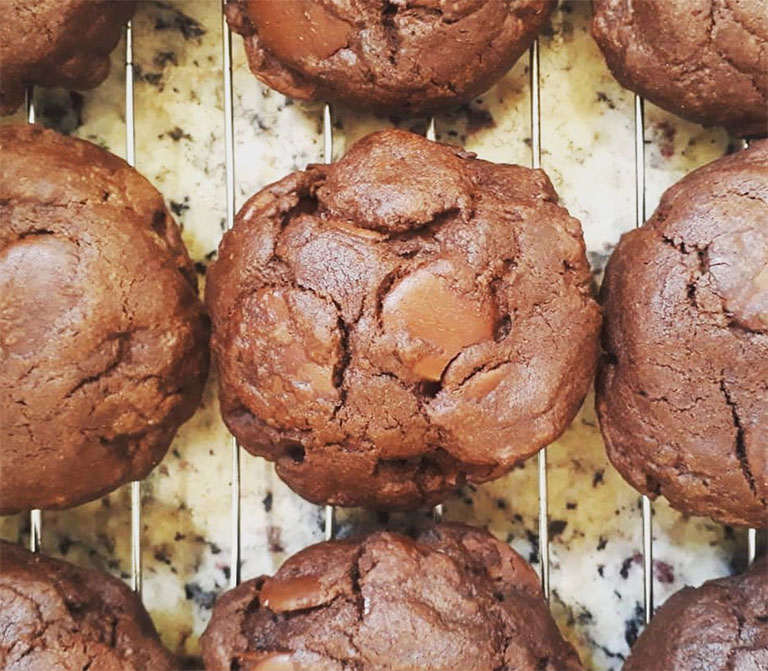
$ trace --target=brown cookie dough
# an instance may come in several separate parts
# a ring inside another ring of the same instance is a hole
[[[562,638],[542,597],[537,576],[517,553],[485,531],[457,524],[441,524],[423,533],[415,540],[382,530],[361,539],[327,542],[311,546],[288,559],[274,577],[262,577],[248,581],[220,597],[201,642],[206,670],[237,669],[244,671],[340,671],[353,668],[362,671],[492,671],[577,670],[582,668],[574,648]]]
[[[0,23],[0,113],[4,115],[14,112],[23,101],[27,86],[62,87],[81,90],[94,88],[106,78],[110,65],[109,55],[121,38],[123,26],[135,11],[136,3],[124,0],[3,0],[3,19]]]
[[[681,512],[709,516],[725,523],[764,527],[768,522],[768,270],[768,141],[762,141],[745,150],[721,159],[691,173],[665,193],[655,214],[643,227],[624,235],[608,263],[603,286],[605,321],[603,340],[606,353],[599,370],[597,389],[597,409],[610,460],[635,489],[654,497],[662,493]]]
[[[342,103],[373,112],[412,115],[426,114],[463,103],[484,92],[516,62],[546,23],[555,3],[550,0],[317,0],[278,2],[272,0],[229,0],[226,16],[233,30],[243,35],[251,71],[263,82],[282,93],[303,100],[319,100]]]
[[[0,541],[0,667],[5,671],[78,671],[89,669],[96,671],[168,671],[179,668],[172,654],[164,648],[152,623],[139,598],[121,581],[109,575],[77,567],[66,562],[31,553],[15,544]]]
[[[740,136],[765,136],[768,132],[768,14],[764,0],[593,0],[592,32],[613,74],[620,83],[658,105],[686,119],[706,125],[722,125]]]
[[[659,610],[636,642],[624,666],[623,671],[755,671],[768,669],[768,565],[764,559],[755,564],[746,574],[708,581],[698,588],[686,587],[669,598]]]
[[[213,349],[218,360],[222,414],[228,426],[247,450],[276,462],[279,475],[293,488],[310,501],[384,508],[406,508],[438,501],[466,479],[478,483],[497,477],[559,436],[574,416],[591,382],[598,344],[599,309],[590,292],[590,277],[579,223],[556,203],[557,197],[545,173],[517,166],[493,164],[411,133],[390,130],[375,133],[355,143],[340,162],[294,173],[253,196],[238,214],[233,231],[225,235],[208,277],[206,296],[214,323]]]
[[[34,126],[21,125],[0,128],[3,165],[0,186],[0,512],[9,513],[34,508],[64,508],[95,498],[130,480],[142,478],[161,460],[178,426],[192,415],[200,400],[208,366],[208,323],[197,294],[195,273],[178,231],[158,191],[124,161],[92,144]]]

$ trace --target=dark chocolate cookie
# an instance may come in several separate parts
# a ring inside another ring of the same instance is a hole
[[[741,136],[765,136],[768,132],[768,15],[765,0],[593,0],[592,32],[613,74],[620,83],[660,106],[684,118],[706,125],[722,125]]]
[[[517,166],[496,165],[405,131],[382,131],[358,141],[339,162],[294,173],[253,196],[240,211],[233,230],[225,235],[208,277],[206,295],[214,323],[213,349],[218,360],[222,416],[247,450],[276,462],[278,473],[293,489],[313,502],[403,508],[439,501],[466,479],[479,483],[499,476],[561,434],[575,414],[589,386],[596,361],[600,315],[592,293],[580,224],[556,203],[557,197],[545,173]]]
[[[657,612],[651,622],[636,642],[624,666],[622,671],[759,671],[768,668],[768,565],[764,559],[756,563],[746,574],[708,581],[698,588],[686,587],[669,598]]]
[[[665,193],[655,214],[642,228],[624,235],[608,264],[603,285],[605,313],[604,348],[607,353],[601,365],[597,384],[597,409],[611,462],[636,489],[653,497],[662,493],[678,511],[711,517],[722,522],[763,527],[768,523],[768,274],[768,140],[692,172]]]
[[[465,102],[486,90],[514,64],[545,24],[555,3],[550,0],[295,0],[284,2],[270,0],[229,0],[226,14],[232,29],[243,35],[251,71],[261,80],[282,93],[299,99],[338,102],[374,112],[410,115],[426,114]]]
[[[201,641],[205,665],[210,671],[236,668],[248,671],[283,669],[294,671],[339,671],[353,668],[359,671],[492,671],[577,670],[582,668],[574,648],[562,638],[543,599],[536,574],[515,551],[484,531],[457,524],[441,524],[425,532],[416,540],[382,530],[361,539],[326,542],[309,547],[290,558],[272,578],[263,576],[241,585],[220,597],[214,608],[213,617]]]
[[[66,562],[31,553],[15,544],[0,541],[0,667],[5,671],[81,671],[88,668],[97,671],[164,671],[179,668],[173,656],[162,644],[152,623],[139,598],[121,581],[109,575],[77,567]]]
[[[124,161],[92,144],[34,126],[21,125],[0,128],[3,167],[0,188],[0,512],[68,507],[97,497],[128,481],[146,476],[164,455],[177,427],[193,413],[200,400],[208,366],[208,324],[197,291],[195,273],[178,231],[158,192]]]
[[[106,78],[110,64],[109,55],[120,39],[124,23],[133,15],[137,3],[123,0],[3,0],[3,19],[0,23],[0,114],[11,114],[23,102],[26,86],[61,87],[81,90],[94,88]]]

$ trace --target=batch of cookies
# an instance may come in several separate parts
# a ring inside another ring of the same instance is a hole
[[[401,130],[378,131],[358,141],[335,163],[308,166],[255,193],[241,208],[207,274],[204,303],[179,229],[159,192],[127,163],[96,145],[32,124],[2,125],[0,288],[1,514],[74,507],[145,476],[161,461],[176,431],[199,406],[213,354],[223,420],[244,450],[274,462],[278,474],[294,491],[312,503],[396,511],[436,505],[466,483],[484,483],[502,476],[563,434],[596,379],[596,407],[610,460],[631,486],[688,514],[760,529],[768,524],[768,141],[758,139],[768,133],[768,9],[762,0],[594,0],[592,30],[612,72],[623,85],[688,120],[725,127],[749,146],[697,170],[669,189],[647,223],[623,236],[608,263],[599,297],[594,290],[580,223],[564,209],[544,171],[487,162],[456,147]],[[480,529],[442,522],[413,538],[386,531],[314,545],[288,559],[274,576],[250,580],[220,596],[201,644],[206,670],[581,670],[580,658],[554,625],[534,570],[506,544]],[[484,92],[516,62],[546,24],[555,2],[537,0],[229,0],[226,19],[244,41],[250,68],[262,82],[291,97],[410,117],[446,111]],[[3,542],[0,558],[0,669],[159,670],[177,668],[137,596],[121,581]],[[768,670],[768,566],[759,559],[747,573],[678,592],[660,609],[622,668],[629,670]],[[101,0],[6,0],[0,32],[2,114],[18,109],[28,86],[92,89],[107,76],[109,58],[136,3]]]

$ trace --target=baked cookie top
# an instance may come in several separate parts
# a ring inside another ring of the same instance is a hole
[[[721,125],[740,136],[765,136],[768,132],[768,14],[764,0],[597,0],[593,0],[592,32],[613,74],[620,83],[660,106],[684,118],[706,125]]]
[[[7,513],[30,509],[69,507],[97,497],[125,482],[144,477],[163,456],[176,430],[197,408],[208,369],[208,322],[198,296],[195,272],[163,197],[126,162],[92,144],[31,125],[1,127],[0,132],[3,168],[0,178],[0,464],[0,511]]]
[[[657,210],[644,226],[623,236],[608,264],[603,285],[605,320],[603,342],[606,353],[600,367],[597,388],[597,409],[611,462],[635,488],[651,496],[664,495],[674,507],[686,513],[710,516],[720,522],[764,527],[768,521],[768,227],[768,140],[692,172],[664,194]]]
[[[259,79],[280,92],[299,99],[337,102],[381,114],[419,115],[438,111],[467,101],[486,90],[514,64],[544,26],[555,3],[549,0],[293,0],[286,2],[272,0],[230,0],[226,13],[232,30],[243,35],[250,68]]]
[[[744,574],[709,581],[697,588],[686,587],[670,597],[656,613],[633,647],[622,671],[647,671],[651,669],[673,669],[677,671],[697,671],[704,668],[709,671],[752,670],[768,668],[768,564],[764,558]]]
[[[3,0],[3,20],[0,24],[0,114],[11,114],[23,102],[27,86],[62,87],[81,90],[94,88],[106,78],[110,65],[109,55],[120,40],[124,24],[130,19],[136,9],[136,3],[126,0]]]
[[[415,540],[383,530],[360,539],[327,542],[312,546],[291,557],[273,577],[262,577],[248,581],[218,598],[210,623],[201,641],[206,668],[258,671],[280,668],[295,671],[340,671],[349,667],[361,670],[488,671],[502,669],[575,671],[582,668],[574,648],[562,638],[542,597],[537,576],[516,552],[483,530],[456,524],[441,524],[423,533]]]
[[[218,361],[221,406],[225,421],[246,449],[275,461],[281,478],[309,501],[403,509],[440,500],[467,478],[478,482],[497,477],[560,435],[575,414],[591,382],[597,354],[600,313],[591,295],[590,277],[580,225],[561,207],[545,173],[517,166],[493,164],[410,133],[392,130],[375,133],[354,144],[343,159],[328,166],[314,165],[262,190],[247,202],[220,246],[218,259],[208,271],[206,297],[214,323],[213,348]]]
[[[162,643],[138,596],[123,582],[109,575],[75,566],[63,561],[32,553],[14,544],[0,540],[0,666],[6,671],[79,671],[90,668],[102,671],[170,671],[178,668],[178,663]]]

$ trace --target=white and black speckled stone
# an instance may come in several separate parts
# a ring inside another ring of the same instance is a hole
[[[216,0],[141,3],[134,25],[137,167],[161,190],[184,230],[184,238],[202,276],[224,229],[225,203],[220,3]],[[607,463],[590,398],[567,433],[549,449],[552,553],[552,607],[565,635],[577,645],[587,668],[617,670],[642,625],[642,577],[639,497]],[[581,221],[596,277],[621,232],[634,226],[633,98],[612,79],[588,33],[588,2],[562,2],[541,45],[543,162],[565,205]],[[166,643],[181,654],[195,656],[215,595],[227,586],[230,543],[230,453],[211,382],[201,411],[182,428],[167,457],[144,484],[143,528],[144,599]],[[238,205],[260,187],[322,157],[320,105],[294,103],[260,85],[248,71],[240,39],[234,38],[235,125]],[[271,571],[289,554],[322,538],[322,511],[296,497],[276,477],[271,466],[244,453],[242,460],[243,578]],[[530,163],[530,129],[527,66],[523,58],[496,87],[464,109],[437,118],[438,138],[463,145],[487,160]],[[655,564],[657,604],[684,585],[728,573],[744,559],[745,535],[703,519],[686,519],[661,502],[655,505]],[[43,551],[127,577],[130,566],[130,522],[127,487],[101,500],[70,511],[44,514]],[[536,564],[538,560],[536,459],[500,480],[480,487],[468,487],[445,504],[445,517],[486,526]],[[39,120],[124,154],[123,51],[117,48],[109,80],[97,90],[80,94],[61,91],[37,92]],[[727,143],[726,133],[689,124],[649,105],[647,112],[649,214],[665,188],[692,169],[723,154]],[[376,119],[335,109],[335,151],[340,155],[348,143],[375,128],[396,124],[423,132],[425,122]],[[426,522],[428,514],[380,516],[352,511],[338,514],[341,535],[387,522],[400,528]],[[2,537],[23,539],[29,528],[25,517],[3,518]]]

